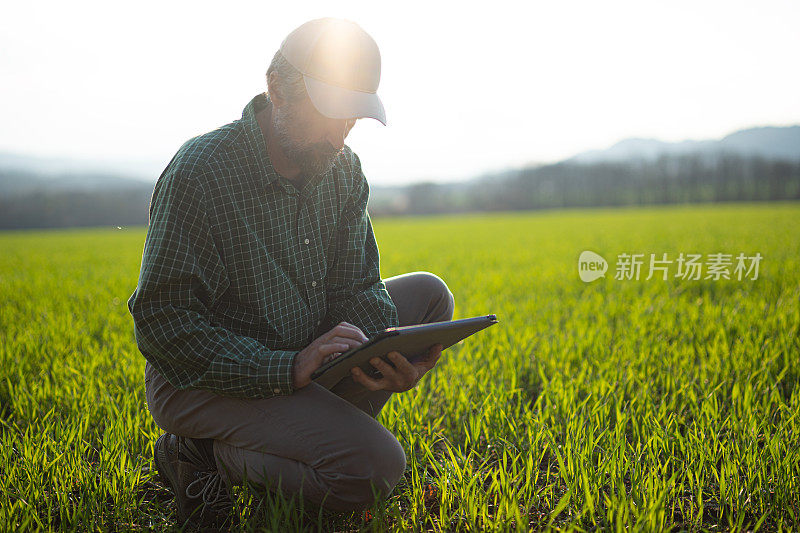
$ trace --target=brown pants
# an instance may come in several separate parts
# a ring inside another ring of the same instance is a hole
[[[148,362],[145,371],[146,400],[155,422],[165,431],[185,437],[214,439],[214,453],[218,469],[229,488],[246,480],[290,496],[297,494],[306,501],[333,511],[360,510],[372,504],[377,493],[389,495],[402,476],[406,466],[405,452],[395,436],[375,419],[392,393],[383,390],[371,392],[348,376],[330,391],[314,382],[288,395],[249,400],[218,395],[204,390],[179,390],[170,385]],[[440,277],[427,272],[412,272],[383,280],[397,308],[400,326],[451,320],[454,309],[453,295]]]

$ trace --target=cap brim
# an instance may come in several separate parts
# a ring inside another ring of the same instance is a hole
[[[376,93],[351,90],[328,84],[304,75],[305,85],[309,96],[316,109],[322,114],[330,118],[342,119],[359,118],[372,118],[378,120],[385,126],[386,122],[385,111],[382,103]]]

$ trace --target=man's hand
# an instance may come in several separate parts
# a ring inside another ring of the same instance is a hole
[[[356,326],[343,321],[339,324],[313,341],[310,345],[298,353],[294,360],[293,375],[293,389],[299,389],[311,383],[311,375],[324,363],[340,355],[351,348],[359,346],[368,340],[364,333]]]
[[[358,366],[351,369],[351,374],[354,380],[372,391],[383,390],[394,392],[403,392],[415,387],[422,376],[434,367],[441,355],[442,349],[442,344],[437,344],[431,347],[427,356],[413,363],[409,362],[399,351],[388,352],[387,357],[395,364],[394,369],[380,357],[371,358],[370,363],[383,375],[379,380],[368,377]]]

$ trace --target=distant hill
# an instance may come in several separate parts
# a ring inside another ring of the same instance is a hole
[[[375,185],[370,187],[369,213],[374,216],[513,210],[703,202],[800,200],[800,126],[753,128],[736,132],[718,140],[667,142],[651,139],[626,139],[605,150],[585,152],[558,163],[494,172],[456,183],[420,182],[390,187]],[[149,203],[155,181],[163,168],[144,174],[135,171],[137,165],[57,159],[40,158],[0,152],[0,229],[45,228],[87,226],[121,226],[147,224]]]
[[[145,181],[140,179],[130,178],[114,174],[92,173],[39,174],[31,172],[0,169],[0,195],[7,197],[17,196],[40,192],[52,194],[62,192],[129,190],[153,189],[154,182]]]
[[[117,168],[107,163],[55,158],[45,158],[0,152],[0,229],[53,228],[57,227],[142,225],[147,223],[149,203],[155,180],[137,178],[135,172],[125,172],[136,165],[124,165]]]
[[[624,161],[641,160],[652,161],[663,155],[701,154],[711,156],[732,153],[742,156],[757,156],[771,160],[800,161],[800,125],[785,127],[761,127],[742,130],[730,134],[719,140],[689,140],[678,142],[666,142],[654,139],[634,138],[623,140],[604,150],[594,150],[580,153],[566,161],[575,163],[620,162]]]
[[[79,191],[132,189],[152,189],[155,181],[166,163],[154,161],[98,161],[51,157],[41,157],[0,151],[0,196],[14,196],[36,192]],[[653,161],[664,155],[702,154],[711,156],[726,153],[749,157],[756,156],[771,160],[800,161],[800,125],[784,127],[758,127],[737,131],[717,140],[688,140],[674,143],[652,139],[632,138],[623,140],[606,149],[581,152],[562,163],[591,163],[637,161]],[[397,199],[398,191],[422,184],[414,184],[407,186],[388,186],[374,185],[371,189],[376,204],[398,206],[404,202]],[[503,181],[518,171],[490,173],[492,180]],[[446,185],[438,185],[449,189],[458,184]]]
[[[135,161],[113,160],[94,160],[54,157],[45,157],[0,151],[0,195],[23,194],[34,191],[81,191],[108,188],[134,188],[147,187],[152,188],[164,165],[152,160]]]

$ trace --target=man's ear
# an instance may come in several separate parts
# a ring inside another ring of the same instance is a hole
[[[283,87],[279,76],[276,71],[271,71],[267,77],[268,93],[272,102],[274,107],[283,107],[286,103],[286,99],[283,93]]]

